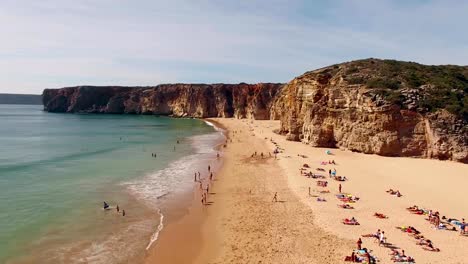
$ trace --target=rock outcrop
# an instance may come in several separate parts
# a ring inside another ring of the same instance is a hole
[[[256,84],[242,84],[165,84],[152,87],[111,87],[83,86],[58,89],[45,89],[43,93],[44,110],[51,112],[84,113],[108,113],[117,114],[121,113],[138,114],[168,115],[178,117],[195,117],[199,118],[210,117],[231,117],[261,119],[268,119],[270,115],[271,103],[283,84],[264,83]]]
[[[427,66],[414,63],[389,60],[368,59],[334,65],[303,74],[285,85],[268,83],[254,84],[166,84],[153,87],[99,87],[85,86],[44,90],[43,95],[44,110],[52,112],[89,113],[115,113],[169,115],[177,117],[228,117],[281,120],[280,132],[290,140],[301,141],[316,147],[338,148],[387,156],[401,156],[431,158],[468,163],[468,81],[468,67],[452,66]]]
[[[404,80],[399,81],[399,87],[381,85],[377,87],[370,87],[370,79],[378,76],[378,70],[373,72],[368,67],[369,60],[336,65],[306,73],[287,84],[275,99],[274,108],[271,112],[273,118],[281,118],[281,127],[280,132],[286,135],[289,140],[301,141],[316,147],[336,147],[364,153],[370,153],[387,156],[403,156],[433,158],[447,160],[452,160],[468,163],[468,131],[466,119],[441,107],[429,111],[419,107],[423,104],[419,101],[431,95],[422,91],[428,87],[425,84],[415,89],[419,92],[409,92]],[[376,59],[373,63],[385,63]],[[281,109],[288,109],[280,115]],[[398,96],[390,95],[384,93],[394,93]],[[401,102],[396,104],[395,98]],[[399,79],[396,75],[392,80]]]

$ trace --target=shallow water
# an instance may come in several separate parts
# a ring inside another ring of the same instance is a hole
[[[161,216],[158,212],[162,197],[187,190],[193,181],[193,172],[200,169],[202,162],[208,162],[216,155],[213,146],[220,141],[222,136],[211,127],[199,120],[130,115],[94,115],[56,114],[43,112],[39,106],[0,105],[0,202],[0,262],[23,263],[46,262],[51,263],[109,263],[125,262],[139,258],[138,250],[144,250],[160,224]],[[103,200],[113,206],[117,205],[126,210],[127,216],[123,217],[114,210],[102,211]],[[157,153],[157,158],[153,158],[151,153]]]

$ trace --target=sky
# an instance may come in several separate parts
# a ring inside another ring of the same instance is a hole
[[[0,93],[27,93],[40,94],[44,88],[56,88],[79,85],[133,85],[144,86],[180,82],[195,83],[286,82],[307,71],[337,63],[370,57],[414,61],[426,64],[468,64],[468,0],[439,0],[330,0],[326,1],[264,0],[69,0],[0,0]]]

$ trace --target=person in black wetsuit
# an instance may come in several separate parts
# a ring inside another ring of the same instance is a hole
[[[104,200],[103,205],[104,203],[103,207],[104,209],[108,209],[109,207],[109,206]]]

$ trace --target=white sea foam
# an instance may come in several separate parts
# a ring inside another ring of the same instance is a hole
[[[218,127],[211,122],[210,122],[206,120],[203,121],[208,125],[212,127],[217,131],[220,132],[224,131],[224,130]]]
[[[161,212],[161,210],[158,210],[158,212],[160,215],[160,219],[159,224],[156,231],[152,236],[149,243],[148,244],[146,248],[147,251],[156,240],[157,242],[158,236],[159,238],[159,233],[160,233],[164,226],[163,219],[164,221],[164,216]]]
[[[193,149],[194,154],[183,157],[170,163],[166,168],[156,171],[136,180],[122,183],[132,195],[143,201],[148,206],[158,211],[160,215],[160,221],[158,227],[151,237],[146,249],[148,250],[157,240],[161,231],[164,226],[163,221],[164,217],[159,208],[160,204],[157,200],[171,193],[177,193],[189,190],[193,187],[193,175],[195,171],[205,172],[207,165],[213,162],[216,158],[216,153],[215,146],[223,141],[223,134],[218,130],[217,132],[201,135],[192,136],[188,139]],[[208,177],[208,173],[202,173],[202,177]],[[212,168],[216,169],[216,165],[212,164]],[[210,123],[212,127],[216,127]]]

